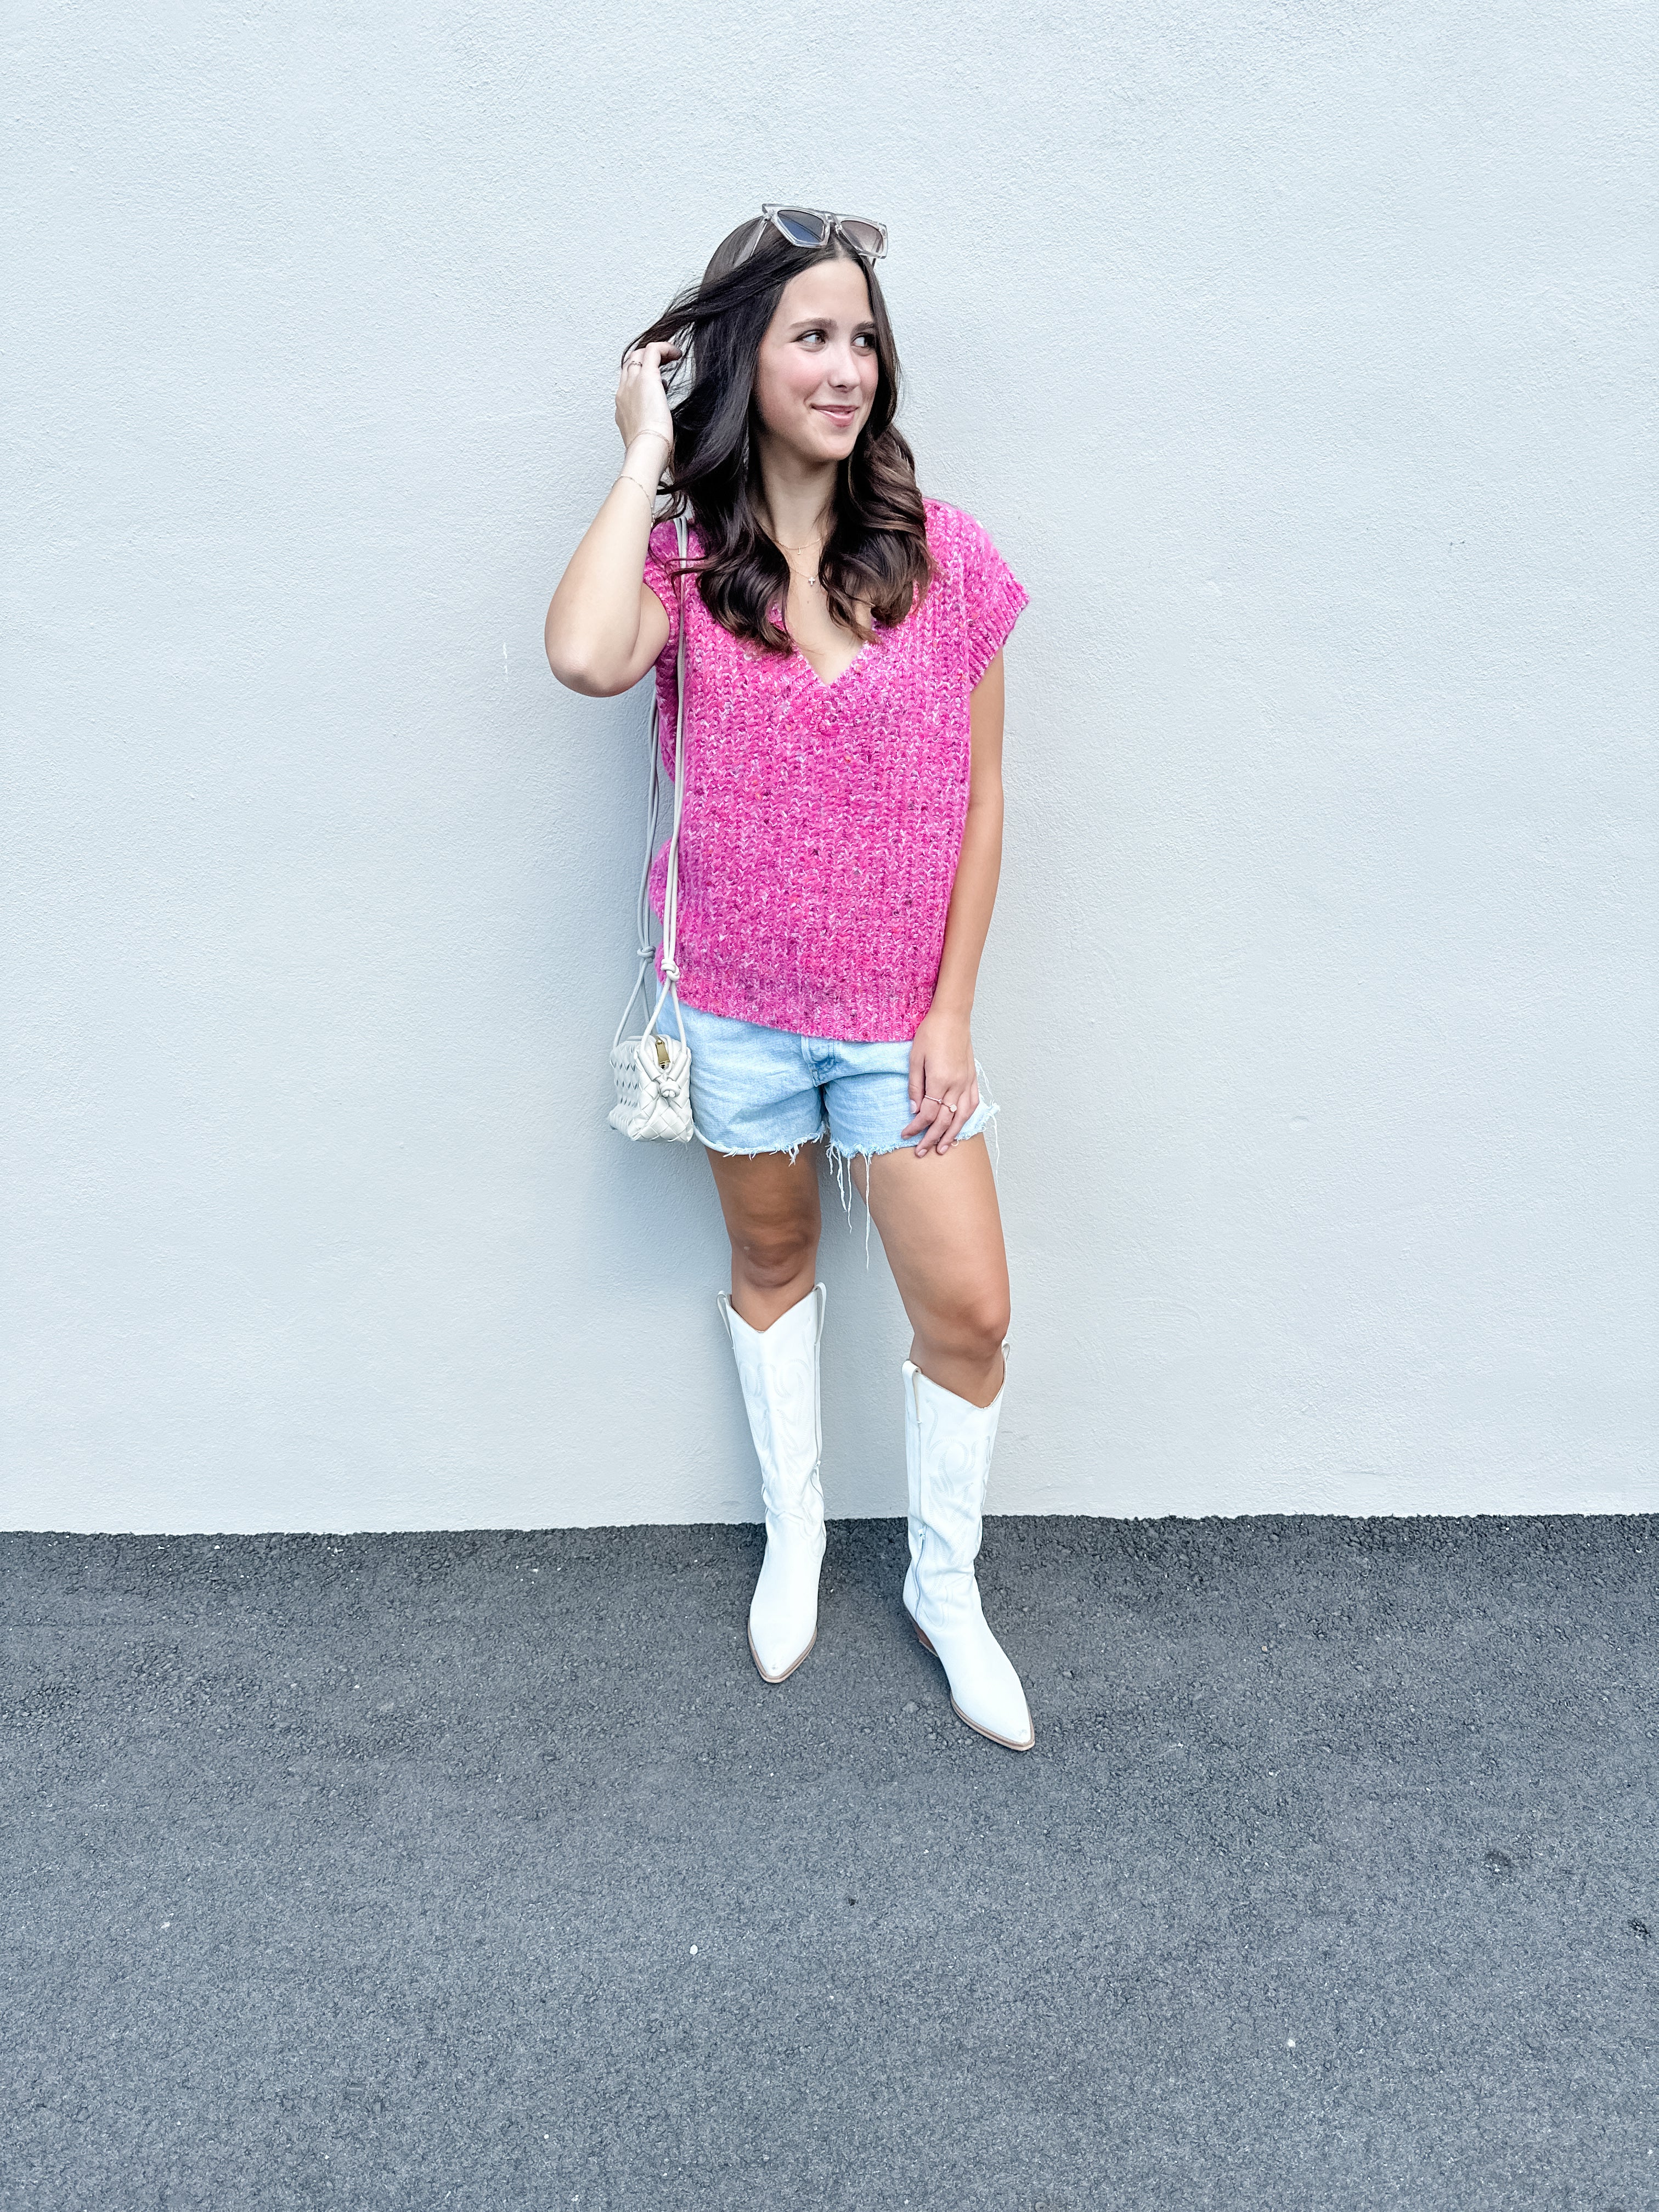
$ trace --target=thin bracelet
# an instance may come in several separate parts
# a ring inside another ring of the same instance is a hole
[[[654,515],[657,493],[650,490],[635,478],[623,471],[613,481],[613,484],[626,482],[641,490],[647,498]]]

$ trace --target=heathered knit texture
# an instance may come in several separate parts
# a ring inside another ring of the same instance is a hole
[[[926,528],[939,574],[902,623],[877,631],[850,668],[827,687],[802,654],[769,655],[717,624],[687,577],[686,783],[678,860],[680,995],[688,1006],[818,1036],[870,1042],[911,1039],[931,1004],[970,792],[970,695],[1028,599],[981,526],[960,509],[927,500]],[[653,531],[644,575],[669,611],[670,636],[657,665],[664,763],[672,775],[678,623],[672,526]],[[665,839],[650,870],[650,904],[662,915],[669,842]]]

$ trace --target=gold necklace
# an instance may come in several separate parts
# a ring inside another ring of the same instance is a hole
[[[807,588],[823,592],[824,587],[817,573],[807,577],[796,568],[792,562],[787,562],[791,576]],[[801,546],[788,547],[775,538],[774,542],[785,555],[797,554],[808,549]],[[820,562],[822,558],[822,544],[817,552]]]

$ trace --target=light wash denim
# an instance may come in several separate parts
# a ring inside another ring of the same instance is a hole
[[[801,1146],[829,1134],[828,1155],[851,1224],[848,1159],[920,1144],[925,1131],[908,1138],[902,1133],[910,1121],[908,1074],[912,1041],[864,1042],[820,1037],[762,1025],[694,1007],[680,1001],[691,1057],[690,1091],[694,1133],[705,1147],[725,1153],[787,1151],[792,1158]],[[982,1067],[975,1059],[981,1103],[954,1134],[952,1143],[990,1129],[994,1145],[999,1107],[992,1098]],[[656,1026],[665,1034],[676,1034],[672,1006],[665,1000]]]

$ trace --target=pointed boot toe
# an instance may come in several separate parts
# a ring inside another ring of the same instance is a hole
[[[995,1662],[975,1668],[960,1668],[952,1680],[951,1705],[958,1717],[981,1735],[1010,1750],[1024,1752],[1035,1747],[1035,1729],[1018,1674],[987,1629],[985,1632]]]
[[[748,1644],[756,1668],[766,1682],[774,1686],[786,1680],[809,1656],[816,1642],[816,1620],[804,1645],[792,1649],[796,1638],[791,1630],[779,1635],[775,1627],[757,1620],[752,1607],[748,1625]]]
[[[757,1670],[769,1684],[786,1679],[808,1656],[816,1640],[818,1577],[823,1543],[785,1548],[769,1539],[767,1553],[750,1604],[748,1622],[748,1643]]]
[[[952,1710],[967,1726],[1006,1748],[1024,1752],[1035,1747],[1034,1726],[1019,1676],[981,1616],[959,1628],[939,1626],[931,1637],[907,1607],[907,1614],[921,1644],[943,1664],[950,1685]]]

